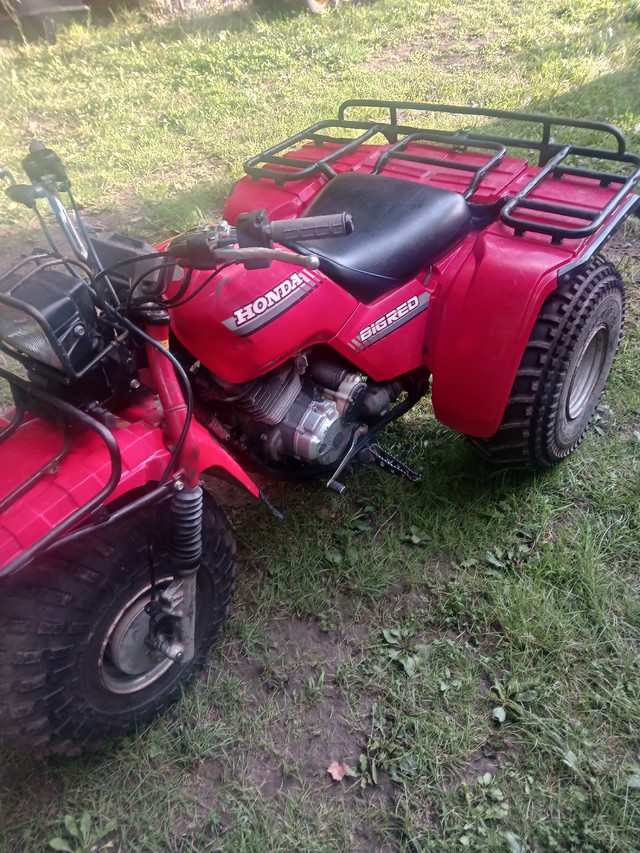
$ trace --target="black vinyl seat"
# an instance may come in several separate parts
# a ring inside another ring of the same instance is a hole
[[[320,269],[361,302],[369,303],[409,280],[424,267],[433,262],[467,234],[472,228],[472,209],[463,196],[455,192],[405,180],[365,173],[347,172],[338,175],[327,183],[304,212],[304,216],[320,215],[347,212],[353,216],[354,232],[348,236],[303,242],[287,242],[288,247],[304,254],[316,254],[320,259]]]

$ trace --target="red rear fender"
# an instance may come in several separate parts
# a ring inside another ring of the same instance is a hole
[[[427,365],[432,374],[432,396],[435,415],[443,423],[464,434],[480,437],[493,436],[501,422],[521,358],[543,302],[557,285],[557,271],[573,254],[563,246],[553,246],[547,241],[489,233],[479,238],[474,249],[452,283],[443,281],[433,295],[430,306],[427,333]]]

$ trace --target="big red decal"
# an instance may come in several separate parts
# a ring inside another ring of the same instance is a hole
[[[359,334],[349,342],[349,346],[356,351],[360,351],[380,340],[413,318],[427,308],[431,294],[425,293],[419,296],[411,297],[377,319],[372,323],[360,330]]]

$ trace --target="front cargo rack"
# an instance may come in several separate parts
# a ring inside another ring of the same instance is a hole
[[[8,382],[13,394],[15,407],[12,416],[0,430],[0,444],[9,439],[23,424],[34,403],[36,407],[44,404],[55,416],[50,420],[60,429],[62,436],[60,448],[25,480],[19,484],[0,500],[0,514],[15,504],[48,475],[57,472],[70,452],[76,431],[92,431],[105,444],[110,465],[110,474],[102,488],[91,498],[72,512],[32,545],[2,567],[2,578],[16,573],[55,545],[59,547],[81,538],[90,531],[105,528],[138,508],[167,499],[173,487],[172,481],[162,482],[139,497],[114,509],[106,507],[105,503],[115,490],[122,474],[122,457],[117,440],[107,427],[90,415],[11,371],[0,366],[0,379]]]
[[[12,574],[49,548],[84,518],[100,507],[117,486],[121,475],[122,463],[119,447],[114,437],[108,429],[89,415],[12,372],[0,367],[0,378],[9,383],[14,396],[15,408],[12,418],[4,429],[0,430],[0,443],[6,441],[21,426],[30,407],[29,401],[32,397],[41,405],[47,406],[57,415],[58,425],[63,436],[60,449],[29,477],[4,497],[0,503],[0,513],[7,509],[31,490],[49,474],[57,470],[70,451],[72,440],[72,426],[88,429],[97,434],[106,446],[110,462],[110,476],[102,488],[85,504],[74,511],[63,521],[6,566],[3,571],[3,576]]]
[[[357,168],[379,175],[392,160],[404,160],[425,165],[471,173],[470,182],[462,195],[469,200],[490,172],[503,162],[508,149],[521,149],[538,153],[537,164],[528,167],[528,182],[516,191],[502,193],[501,219],[519,237],[530,231],[548,235],[555,244],[570,238],[578,239],[596,233],[612,215],[617,224],[637,209],[640,198],[631,194],[640,181],[640,156],[627,153],[624,135],[617,127],[603,122],[565,118],[533,113],[416,102],[365,100],[347,100],[340,106],[337,120],[323,120],[246,161],[245,172],[254,179],[272,179],[277,185],[325,176],[329,181],[339,172],[353,167],[353,156],[367,144],[375,156],[370,162],[367,147],[362,150],[363,160]],[[513,134],[481,132],[473,129],[437,130],[406,123],[408,112],[423,113],[430,122],[436,114],[496,120],[500,122],[531,125],[536,132],[529,137]],[[592,132],[604,138],[607,147],[602,148],[554,142],[553,132],[561,128]],[[478,157],[462,157],[467,152],[486,154],[485,162],[478,164]],[[589,195],[590,205],[570,201],[571,196],[580,198]],[[379,120],[370,118],[373,111],[384,113]],[[383,145],[372,145],[375,136],[383,138]],[[566,191],[558,183],[563,181],[573,183]],[[364,112],[367,118],[355,120],[355,114]]]

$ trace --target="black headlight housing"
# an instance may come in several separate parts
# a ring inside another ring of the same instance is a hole
[[[0,347],[23,362],[35,361],[65,375],[69,379],[77,379],[93,360],[97,341],[97,316],[88,284],[81,278],[55,269],[37,268],[27,275],[13,278],[0,284]]]

